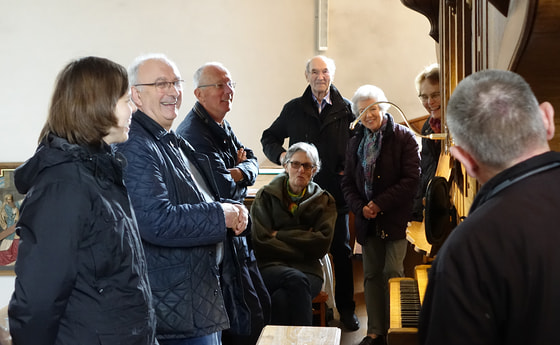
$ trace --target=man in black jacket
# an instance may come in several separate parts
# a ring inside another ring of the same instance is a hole
[[[482,186],[473,200],[468,217],[455,228],[440,250],[430,270],[428,282],[420,316],[419,331],[420,344],[557,344],[557,328],[560,321],[558,310],[560,303],[560,267],[558,219],[560,204],[560,153],[550,151],[548,140],[552,139],[555,131],[553,106],[547,102],[539,104],[530,87],[518,74],[508,71],[486,70],[477,72],[462,80],[454,91],[446,109],[445,120],[455,144],[449,151],[462,163],[467,173],[478,180]]]
[[[177,127],[177,133],[186,138],[196,151],[208,156],[214,178],[221,197],[234,200],[242,203],[247,195],[247,187],[254,184],[259,172],[257,159],[252,150],[242,144],[225,118],[231,109],[235,91],[235,85],[228,70],[219,62],[209,62],[200,67],[194,74],[194,91],[197,101],[182,123]],[[270,298],[258,269],[253,251],[250,247],[250,226],[241,236],[234,236],[230,233],[224,243],[224,259],[222,267],[222,277],[227,279],[227,275],[234,275],[236,284],[221,283],[231,328],[222,332],[222,344],[227,345],[255,345],[262,330],[269,319]]]
[[[349,126],[354,119],[349,101],[343,97],[332,83],[335,72],[335,65],[333,60],[324,56],[315,56],[307,62],[305,73],[306,79],[309,84],[303,95],[288,102],[284,107],[278,118],[263,132],[261,140],[264,152],[268,159],[277,164],[281,162],[286,150],[283,146],[284,139],[289,137],[289,145],[299,142],[313,143],[317,147],[322,163],[322,169],[314,178],[315,182],[332,194],[336,201],[338,214],[335,226],[335,232],[330,251],[333,257],[335,278],[335,302],[342,322],[347,329],[353,331],[359,329],[359,322],[355,314],[353,275],[351,256],[352,252],[349,245],[348,208],[344,200],[340,184],[344,169],[344,163],[346,146],[351,134]]]

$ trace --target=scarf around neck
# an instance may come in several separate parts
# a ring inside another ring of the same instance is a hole
[[[373,195],[373,176],[376,164],[376,161],[380,154],[382,144],[383,132],[385,130],[387,122],[387,117],[384,115],[383,124],[376,132],[373,132],[364,126],[364,135],[361,141],[357,152],[364,174],[364,189],[367,197],[371,199]]]

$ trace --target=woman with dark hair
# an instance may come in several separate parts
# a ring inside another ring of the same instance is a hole
[[[128,140],[128,128],[134,107],[131,101],[127,73],[124,67],[104,58],[86,57],[70,62],[58,75],[46,123],[40,136],[38,149],[32,157],[15,171],[14,182],[19,192],[26,195],[21,208],[17,229],[20,239],[19,251],[15,269],[16,274],[15,289],[8,308],[10,330],[14,343],[18,345],[67,344],[108,344],[155,345],[155,320],[143,251],[135,218],[122,177],[123,158],[115,154],[110,145]]]
[[[334,233],[334,226],[337,214],[335,200],[330,194],[311,180],[319,170],[321,165],[316,147],[311,144],[301,142],[291,145],[283,159],[283,164],[285,171],[259,190],[251,207],[251,214],[253,222],[253,230],[252,235],[255,253],[261,274],[271,297],[271,323],[277,325],[312,326],[312,300],[320,292],[323,282],[323,272],[320,260],[328,253]]]

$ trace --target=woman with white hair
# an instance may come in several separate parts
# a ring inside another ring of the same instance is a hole
[[[407,247],[406,232],[407,221],[411,218],[413,199],[419,183],[419,156],[418,145],[411,131],[407,128],[394,122],[393,117],[387,112],[389,103],[379,103],[387,100],[382,90],[374,85],[363,85],[355,93],[352,100],[352,109],[356,116],[364,113],[361,119],[361,126],[356,128],[356,135],[350,139],[346,154],[345,173],[342,180],[342,188],[347,202],[355,217],[356,239],[362,246],[364,277],[364,291],[368,321],[367,336],[361,341],[360,345],[384,344],[388,321],[388,302],[386,296],[388,278],[404,276],[403,262]]]

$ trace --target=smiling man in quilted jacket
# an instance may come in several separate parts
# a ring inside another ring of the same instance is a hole
[[[195,151],[184,139],[171,131],[171,127],[180,107],[182,99],[182,81],[177,66],[164,55],[139,56],[129,68],[129,76],[132,87],[132,98],[138,109],[133,115],[130,127],[129,141],[117,148],[127,157],[128,165],[125,170],[125,179],[136,215],[147,259],[148,273],[153,294],[157,318],[156,336],[161,345],[217,345],[221,343],[221,331],[230,327],[220,287],[218,267],[223,257],[223,244],[228,230],[238,235],[246,229],[248,217],[247,209],[241,204],[219,199],[218,189],[212,175],[208,157]]]

